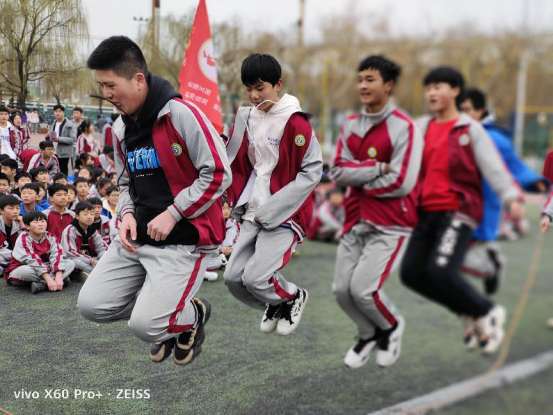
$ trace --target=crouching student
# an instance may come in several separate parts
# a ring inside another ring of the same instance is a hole
[[[107,249],[104,243],[94,227],[94,206],[88,202],[79,202],[75,209],[75,217],[71,224],[64,230],[62,237],[62,247],[68,258],[74,261],[76,269],[81,271],[81,278],[84,282],[97,264],[99,259]]]
[[[61,291],[68,283],[69,276],[75,267],[74,263],[64,257],[62,250],[53,235],[46,231],[47,221],[44,213],[37,211],[27,213],[23,217],[23,222],[28,229],[20,234],[13,249],[12,255],[4,276],[8,284],[19,286],[30,285],[33,295],[47,289],[51,291]]]
[[[344,200],[344,194],[342,188],[336,188],[327,193],[327,200],[322,203],[316,210],[315,217],[310,227],[308,234],[308,238],[327,242],[336,242],[340,239],[345,221],[345,211],[342,205]]]
[[[88,199],[88,202],[92,204],[94,209],[94,221],[93,226],[96,231],[101,237],[106,246],[110,245],[110,221],[108,217],[102,214],[103,208],[103,202],[100,198],[96,197],[92,197]]]
[[[227,200],[223,199],[222,210],[223,217],[225,221],[225,238],[220,248],[219,255],[211,259],[208,264],[208,267],[205,274],[204,279],[208,281],[216,281],[218,277],[217,270],[226,267],[228,260],[232,253],[233,247],[237,240],[239,234],[240,226],[238,222],[231,215],[232,211]]]
[[[3,274],[4,270],[7,266],[11,258],[12,252],[20,232],[19,219],[20,202],[17,197],[10,195],[6,195],[1,197],[0,198],[0,275]]]

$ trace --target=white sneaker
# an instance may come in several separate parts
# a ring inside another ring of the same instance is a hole
[[[373,349],[376,344],[376,338],[372,337],[372,338],[366,340],[359,338],[357,342],[354,346],[350,348],[345,357],[344,362],[346,366],[351,369],[356,369],[361,367],[365,365],[369,359],[371,350]]]
[[[506,311],[504,307],[500,305],[495,305],[487,315],[476,320],[476,329],[480,346],[484,354],[493,354],[498,350],[504,338],[505,333],[504,330],[504,326],[506,319]]]
[[[204,280],[206,280],[212,282],[217,280],[218,278],[218,273],[214,271],[206,271],[204,275]]]
[[[260,330],[265,333],[270,333],[274,332],[277,328],[281,313],[282,309],[282,303],[275,306],[267,304],[266,309],[263,316],[260,327]]]
[[[478,339],[476,334],[476,330],[475,321],[472,317],[468,316],[459,316],[463,324],[464,330],[464,334],[463,341],[467,350],[472,351],[470,350],[475,350],[478,346]]]
[[[381,367],[390,367],[397,361],[400,355],[402,338],[405,328],[405,320],[400,315],[397,319],[397,327],[388,336],[377,338],[378,349],[376,358],[377,364]]]
[[[305,289],[298,288],[296,296],[293,300],[282,304],[282,311],[277,326],[277,333],[281,335],[289,335],[296,329],[300,321],[306,304],[308,299],[308,293]]]
[[[228,263],[228,260],[226,256],[224,255],[226,254],[220,254],[219,257],[221,261],[221,267],[226,267]]]

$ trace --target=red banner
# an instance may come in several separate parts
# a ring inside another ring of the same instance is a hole
[[[179,77],[180,85],[180,92],[185,100],[192,102],[200,108],[215,127],[220,134],[223,130],[222,116],[217,78],[217,70],[211,33],[205,0],[200,0],[193,25],[184,59]]]

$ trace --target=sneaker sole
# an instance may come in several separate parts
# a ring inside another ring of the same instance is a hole
[[[275,324],[267,328],[263,328],[263,322],[260,327],[260,331],[267,334],[270,334],[276,331],[278,324],[278,319]]]
[[[297,328],[300,322],[306,305],[309,297],[308,292],[304,289],[305,295],[304,303],[298,316],[296,324],[285,329],[279,330],[279,327],[277,323],[276,333],[283,336],[286,336],[294,332]]]
[[[506,322],[507,316],[506,309],[502,306],[500,306],[500,312],[498,316],[498,326],[502,328],[499,332],[499,339],[496,346],[488,348],[489,340],[482,348],[482,353],[486,355],[490,355],[496,353],[500,349],[504,339],[505,335],[504,326]]]
[[[211,311],[211,307],[210,303],[203,299],[199,299],[205,307],[205,313],[203,322],[200,326],[195,336],[198,336],[199,339],[197,344],[184,359],[178,360],[173,354],[175,364],[182,366],[190,364],[201,352],[202,346],[205,339],[205,327],[210,317]],[[175,347],[178,347],[178,342],[177,340]]]
[[[353,370],[361,368],[361,367],[365,366],[370,359],[370,354],[371,352],[374,348],[376,344],[373,344],[370,348],[369,352],[368,352],[366,357],[360,363],[356,365],[350,365],[345,361],[344,360],[344,364],[348,369]]]
[[[153,356],[150,352],[150,360],[155,363],[161,363],[171,356],[174,346],[174,341],[171,346],[170,351],[166,353],[167,344],[163,344],[163,349],[159,349],[161,350]]]

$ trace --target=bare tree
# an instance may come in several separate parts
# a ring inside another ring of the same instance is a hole
[[[9,90],[17,94],[20,106],[24,106],[29,93],[28,86],[29,82],[41,80],[49,76],[55,76],[65,79],[70,78],[82,64],[79,58],[79,39],[87,39],[87,26],[83,12],[84,8],[80,0],[1,0],[0,5],[0,78]]]

